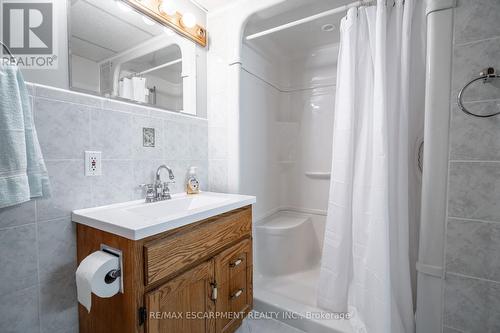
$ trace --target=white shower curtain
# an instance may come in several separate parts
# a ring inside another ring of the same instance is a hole
[[[379,1],[377,6],[350,9],[341,23],[341,38],[338,65],[334,127],[332,173],[327,221],[318,294],[318,305],[326,309],[338,312],[350,311],[352,315],[351,322],[356,332],[381,333],[410,333],[414,331],[414,321],[410,275],[409,250],[408,168],[410,143],[408,137],[410,113],[410,87],[423,84],[413,82],[412,72],[415,68],[412,56],[412,29],[414,22],[416,0],[397,0],[395,4]]]

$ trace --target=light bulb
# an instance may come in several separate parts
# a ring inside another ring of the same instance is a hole
[[[175,6],[172,0],[164,0],[160,2],[159,9],[160,12],[166,14],[170,16],[175,15],[177,11]]]
[[[181,22],[185,27],[190,28],[194,27],[196,24],[196,20],[193,14],[189,12],[187,12],[182,16],[181,21]]]
[[[156,23],[147,17],[146,16],[142,16],[142,19],[144,23],[151,26],[155,24]]]
[[[120,1],[116,1],[117,5],[122,11],[126,12],[130,12],[132,10],[131,8]]]

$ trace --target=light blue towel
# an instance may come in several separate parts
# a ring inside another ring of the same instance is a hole
[[[36,133],[30,99],[21,73],[16,65],[0,65],[0,208],[21,203],[37,197],[46,197],[50,195],[48,175]]]

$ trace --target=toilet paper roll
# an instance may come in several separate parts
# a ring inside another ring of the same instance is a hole
[[[142,77],[133,77],[132,79],[132,83],[133,99],[136,101],[141,102],[145,102],[146,100],[146,96],[145,92],[146,88],[146,79]]]
[[[119,96],[123,98],[129,99],[133,99],[133,89],[132,80],[128,78],[123,78],[123,79],[119,84]]]
[[[103,251],[97,251],[84,258],[78,267],[76,273],[77,296],[80,303],[90,312],[91,306],[91,293],[104,298],[111,297],[119,292],[121,283],[121,277],[118,278],[113,282],[109,284],[105,282],[105,276],[111,271],[115,269],[119,269],[119,258],[116,256]]]

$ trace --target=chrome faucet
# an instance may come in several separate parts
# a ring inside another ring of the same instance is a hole
[[[168,200],[171,199],[170,189],[169,189],[168,185],[171,183],[175,183],[175,177],[171,168],[165,165],[160,165],[162,166],[159,166],[156,172],[156,178],[154,186],[156,191],[156,201]],[[169,177],[169,181],[165,182],[161,182],[161,170],[163,169],[167,170]]]
[[[171,168],[165,165],[158,166],[156,173],[156,178],[154,184],[141,184],[140,187],[145,188],[146,192],[146,196],[145,201],[148,203],[160,201],[167,200],[171,199],[170,189],[168,184],[175,183],[175,177]],[[169,181],[162,182],[161,177],[161,170],[163,169],[167,170],[169,177]]]

